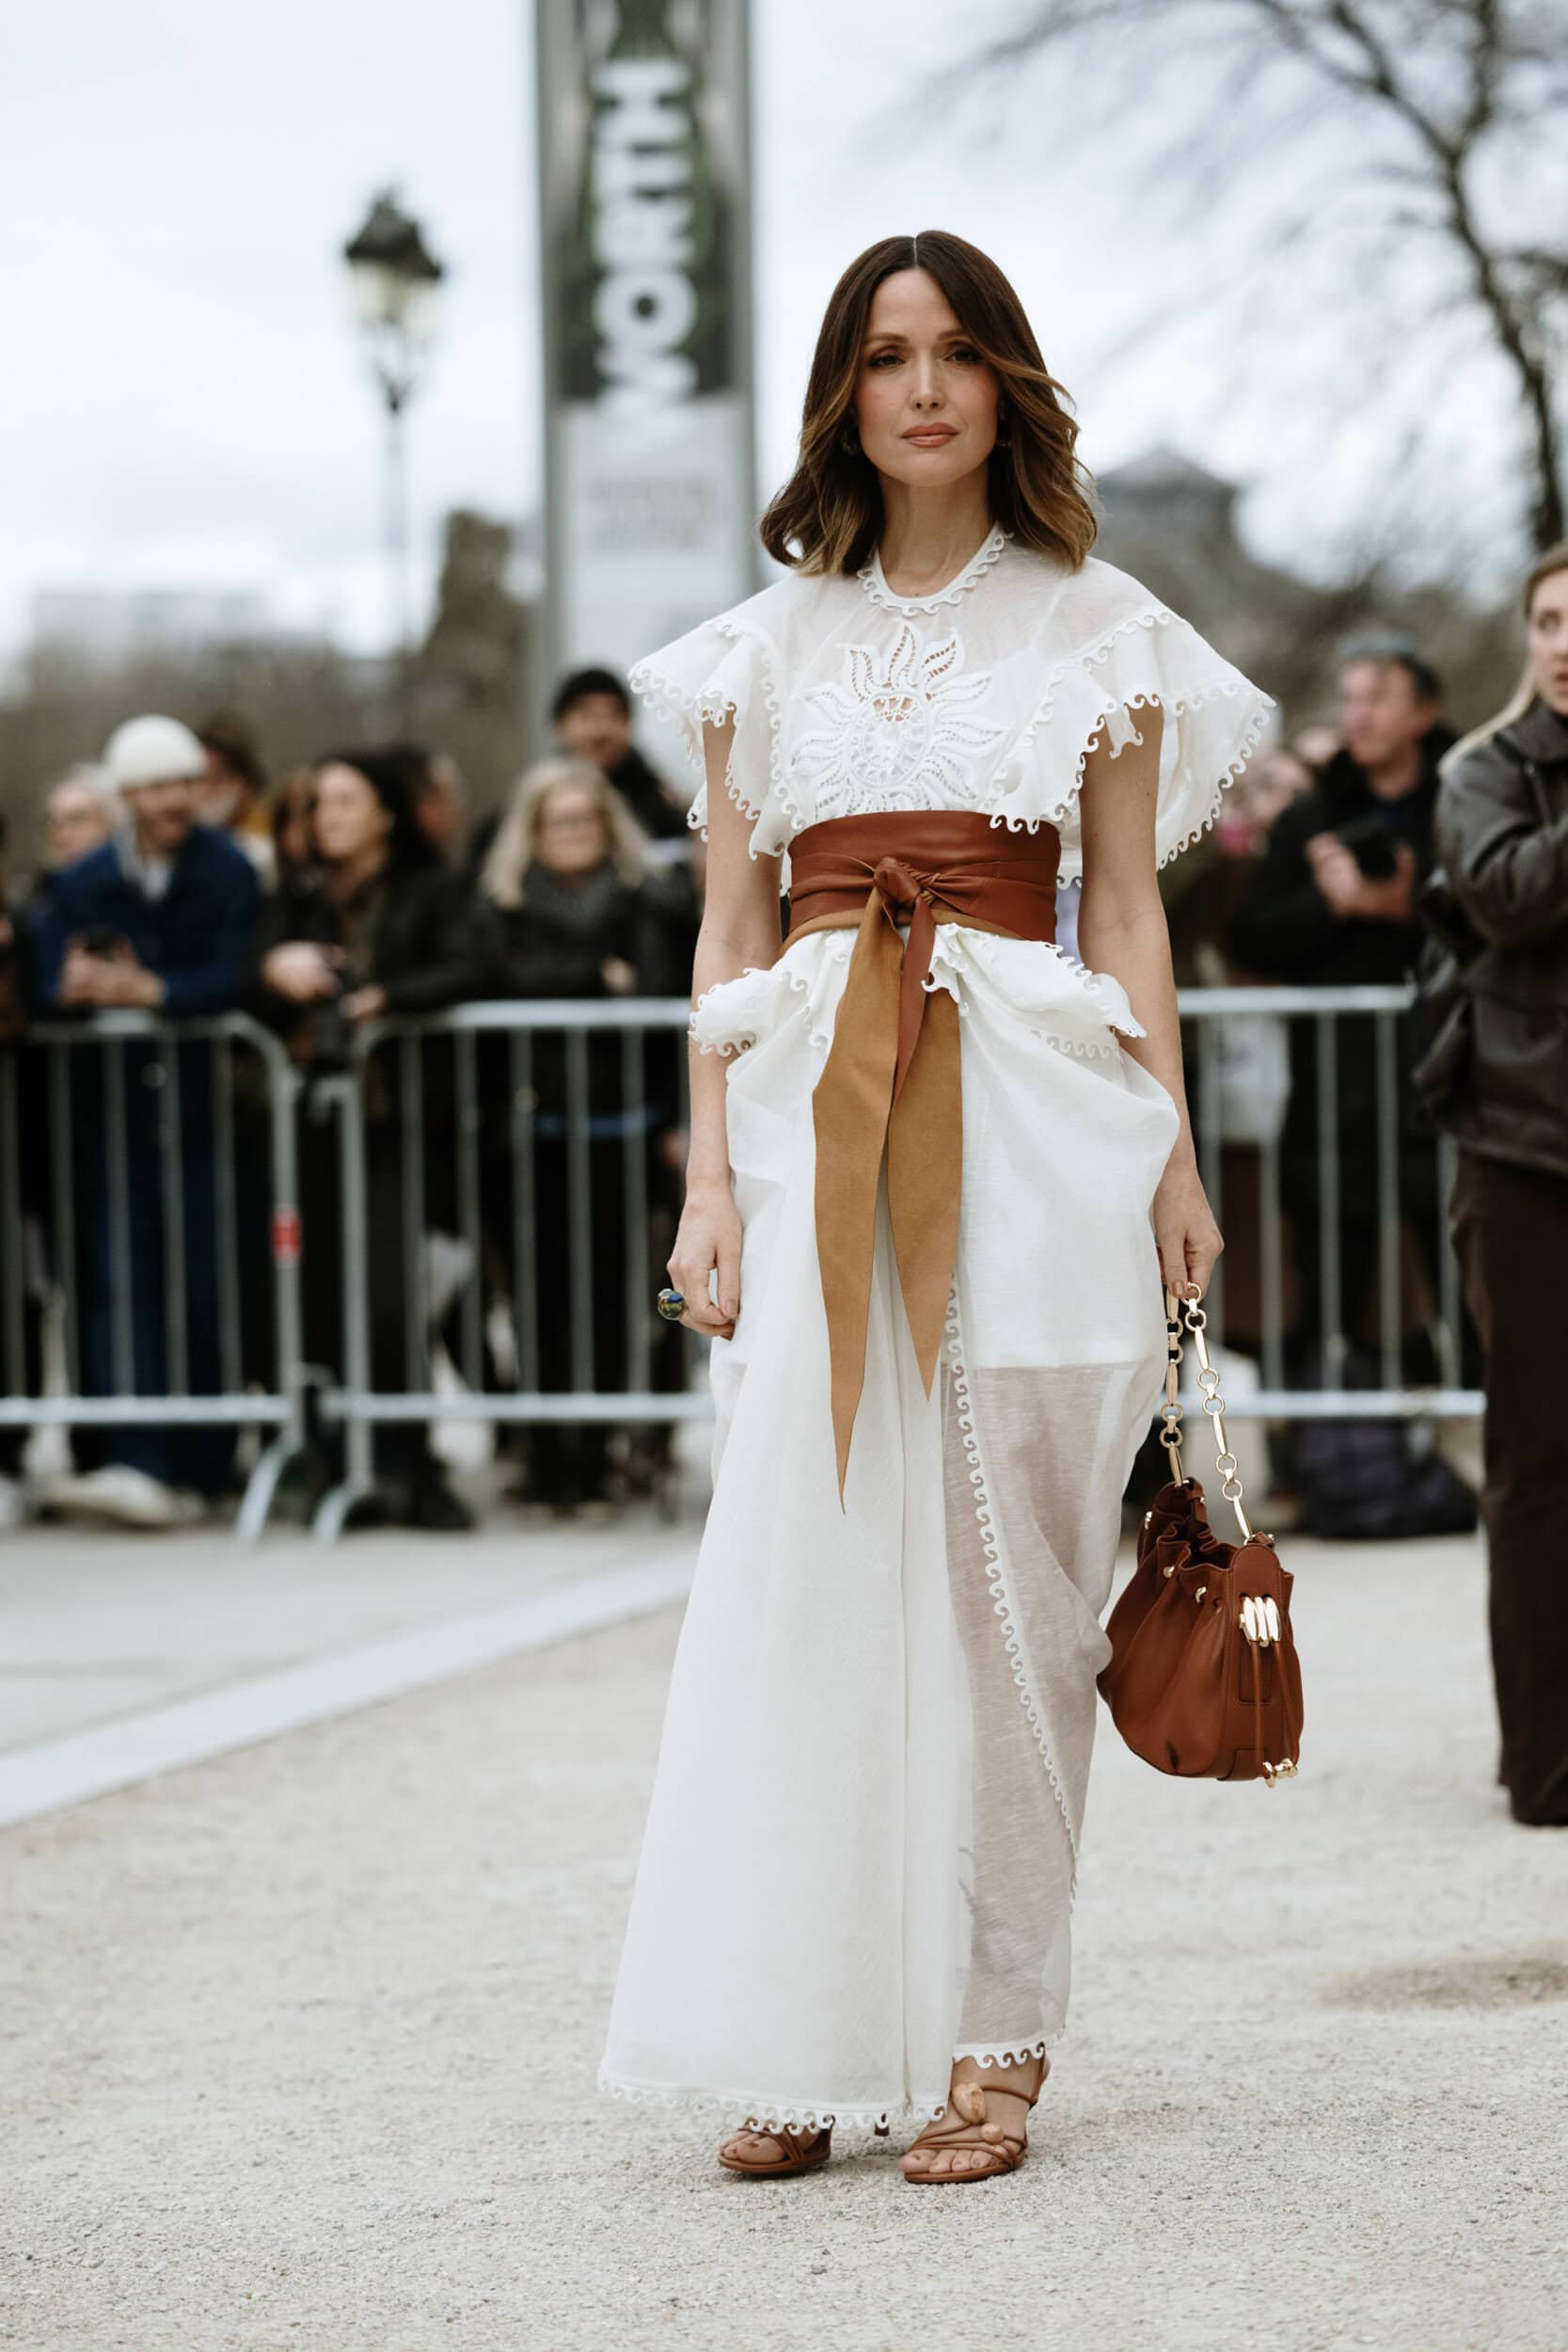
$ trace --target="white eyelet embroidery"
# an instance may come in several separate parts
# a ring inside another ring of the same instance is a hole
[[[923,649],[912,625],[905,621],[890,651],[857,643],[844,649],[844,678],[816,688],[803,698],[805,710],[819,723],[797,743],[790,763],[790,774],[806,785],[818,820],[842,806],[860,810],[895,803],[905,807],[961,807],[974,802],[977,757],[999,739],[1004,730],[982,724],[969,714],[993,685],[990,672],[962,677],[963,649],[956,631]]]

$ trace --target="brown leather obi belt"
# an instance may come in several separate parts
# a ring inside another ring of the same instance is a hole
[[[960,1052],[958,1005],[947,989],[927,989],[936,925],[949,923],[1048,944],[1054,943],[1059,837],[1053,829],[1011,833],[977,814],[913,811],[832,819],[807,828],[791,841],[791,923],[787,946],[808,931],[855,927],[858,932],[827,1062],[815,1091],[816,1242],[830,1343],[832,1421],[842,1502],[854,1419],[863,1389],[879,1183],[885,1154],[890,1221],[905,1307],[924,1389],[929,1394],[940,1350],[957,1249],[962,1163]]]

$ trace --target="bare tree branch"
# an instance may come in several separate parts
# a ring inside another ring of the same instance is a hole
[[[1499,222],[1498,183],[1511,187],[1521,136],[1540,157],[1568,135],[1568,63],[1562,35],[1561,0],[1036,0],[1014,26],[982,44],[970,70],[973,84],[1016,87],[1028,65],[1045,55],[1115,42],[1122,57],[1130,29],[1146,38],[1146,55],[1164,51],[1202,56],[1217,96],[1228,75],[1249,76],[1245,105],[1227,119],[1267,119],[1264,150],[1275,172],[1288,151],[1304,158],[1327,115],[1354,122],[1355,150],[1341,190],[1311,214],[1321,245],[1333,246],[1333,216],[1369,202],[1388,243],[1418,236],[1431,254],[1449,256],[1454,294],[1484,326],[1485,344],[1511,373],[1529,453],[1529,522],[1537,545],[1564,535],[1568,432],[1552,364],[1568,321],[1568,245],[1519,238],[1517,215]],[[1299,255],[1310,243],[1304,209],[1269,187],[1269,204],[1244,212],[1239,229],[1277,250],[1287,237]],[[1212,183],[1192,170],[1191,121],[1179,120],[1159,155],[1163,199],[1183,168],[1195,193],[1212,203]],[[1271,58],[1295,77],[1296,102],[1267,106],[1259,86]],[[1110,78],[1105,103],[1125,98],[1125,78]],[[942,80],[942,103],[951,107],[951,75]]]

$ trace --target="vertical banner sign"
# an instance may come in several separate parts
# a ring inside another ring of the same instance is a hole
[[[551,670],[596,661],[617,669],[752,591],[756,579],[751,322],[747,0],[537,0],[546,384],[546,657]]]

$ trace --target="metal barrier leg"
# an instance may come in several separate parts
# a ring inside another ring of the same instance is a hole
[[[187,1314],[186,1230],[184,1186],[187,1146],[180,1077],[180,1048],[170,1041],[165,1047],[159,1115],[163,1295],[163,1358],[165,1384],[171,1398],[189,1395],[189,1362]]]
[[[1399,1160],[1397,1035],[1395,1015],[1381,1012],[1374,1016],[1377,1097],[1376,1123],[1378,1228],[1378,1280],[1381,1377],[1386,1391],[1401,1387],[1402,1364],[1400,1169]]]
[[[356,1072],[335,1084],[341,1139],[341,1201],[340,1227],[343,1292],[343,1386],[351,1400],[363,1400],[370,1395],[372,1378],[369,1283],[367,1261],[367,1164],[362,1088]],[[342,1408],[347,1474],[322,1498],[312,1524],[316,1540],[328,1544],[339,1538],[353,1504],[374,1492],[372,1427],[361,1406],[352,1401]],[[409,1269],[406,1279],[415,1280],[414,1269]]]
[[[68,1387],[76,1393],[82,1393],[87,1352],[81,1320],[83,1306],[78,1276],[71,1102],[72,1076],[68,1050],[55,1041],[48,1045],[51,1184],[54,1229],[52,1238],[55,1258],[54,1278],[61,1289],[62,1343]]]
[[[591,1249],[594,1208],[589,1137],[589,1071],[587,1036],[580,1030],[572,1030],[566,1038],[566,1151],[568,1203],[568,1299],[571,1384],[578,1392],[592,1391],[596,1384],[592,1318],[593,1271]]]
[[[281,1476],[291,1461],[303,1454],[306,1445],[306,1393],[300,1295],[301,1229],[298,1203],[298,1110],[303,1083],[298,1073],[277,1059],[268,1058],[272,1178],[272,1209],[269,1246],[274,1274],[276,1377],[288,1415],[253,1467],[236,1520],[236,1534],[246,1545],[258,1542],[265,1527]]]
[[[1262,1360],[1263,1383],[1275,1391],[1284,1388],[1282,1221],[1280,1204],[1280,1149],[1277,1135],[1270,1135],[1260,1147],[1259,1156],[1259,1201]]]
[[[114,1392],[122,1398],[135,1392],[133,1327],[134,1304],[130,1165],[127,1111],[126,1051],[123,1042],[118,1040],[104,1044],[108,1152],[108,1292]],[[100,1303],[95,1297],[88,1312],[101,1312]],[[103,1247],[95,1237],[93,1248]]]
[[[429,1302],[428,1248],[424,1205],[424,1130],[421,1040],[416,1036],[404,1036],[400,1042],[401,1200],[403,1219],[404,1279],[404,1385],[411,1393],[431,1387],[428,1342]]]
[[[485,1283],[485,1260],[481,1206],[479,1162],[480,1129],[475,1038],[470,1033],[455,1039],[455,1079],[457,1102],[457,1184],[459,1238],[471,1254],[471,1264],[462,1296],[459,1343],[462,1376],[471,1391],[482,1391],[485,1378],[483,1327]]]
[[[0,1287],[0,1307],[3,1311],[3,1348],[6,1393],[22,1398],[27,1391],[24,1332],[24,1288],[26,1280],[26,1254],[23,1235],[18,1110],[18,1053],[15,1048],[0,1049],[0,1251],[4,1252],[5,1269]]]
[[[244,1386],[244,1357],[236,1199],[232,1065],[233,1041],[214,1039],[211,1047],[211,1068],[218,1333],[221,1389],[238,1393]]]
[[[533,1120],[536,1100],[533,1079],[532,1038],[529,1032],[515,1032],[510,1040],[510,1136],[513,1226],[513,1308],[517,1386],[525,1392],[536,1393],[540,1388],[539,1301],[536,1267],[537,1215]]]
[[[1340,1248],[1339,1184],[1339,1113],[1336,1017],[1331,1013],[1320,1013],[1316,1018],[1318,1057],[1320,1307],[1323,1388],[1336,1391],[1343,1390],[1347,1343],[1343,1325]]]

